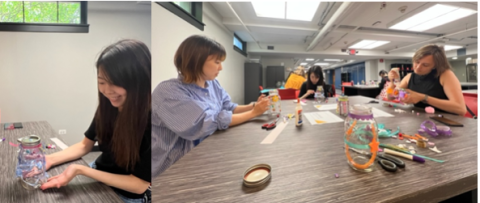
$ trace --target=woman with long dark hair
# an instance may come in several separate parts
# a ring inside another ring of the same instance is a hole
[[[324,80],[324,77],[322,69],[320,66],[313,66],[307,70],[307,81],[303,83],[300,90],[299,97],[304,97],[302,96],[309,95],[303,98],[312,99],[314,98],[314,94],[317,89],[318,86],[322,86],[324,93],[325,97],[329,97],[328,92],[329,91],[326,87]]]
[[[99,103],[93,120],[82,141],[62,151],[46,156],[46,170],[53,166],[80,158],[90,152],[96,140],[102,153],[90,167],[75,164],[71,164],[64,172],[51,178],[41,186],[42,190],[49,188],[65,186],[77,175],[83,175],[99,181],[111,186],[124,202],[150,202],[151,163],[151,57],[149,49],[144,43],[134,40],[122,40],[107,47],[100,55],[96,63],[97,72]]]

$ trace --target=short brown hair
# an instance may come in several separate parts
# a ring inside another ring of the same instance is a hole
[[[176,52],[174,59],[174,63],[177,69],[178,73],[184,77],[183,82],[188,83],[192,83],[196,82],[203,73],[203,66],[209,56],[216,56],[218,59],[223,61],[226,57],[226,53],[224,48],[221,44],[216,41],[205,36],[194,35],[189,37],[181,43],[179,47]]]
[[[433,60],[435,64],[435,67],[434,67],[437,71],[436,77],[440,76],[441,74],[447,70],[451,69],[451,67],[448,61],[443,47],[438,46],[434,44],[430,44],[424,46],[417,50],[412,58],[412,62],[414,63],[422,58],[426,56],[432,55],[433,56]]]

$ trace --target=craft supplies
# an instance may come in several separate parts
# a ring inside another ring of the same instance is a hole
[[[426,161],[422,158],[414,155],[404,153],[391,150],[387,148],[387,149],[383,150],[385,151],[385,153],[401,157],[414,161],[421,163],[423,163]]]

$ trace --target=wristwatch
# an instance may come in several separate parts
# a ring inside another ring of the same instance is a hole
[[[423,100],[422,101],[423,103],[427,103],[428,95],[426,93],[425,96]]]
[[[253,107],[255,107],[256,102],[253,102]]]

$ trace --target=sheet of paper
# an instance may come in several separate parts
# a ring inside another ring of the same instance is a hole
[[[68,146],[57,138],[50,138],[56,145],[57,146],[63,150],[67,148],[68,148]]]
[[[394,117],[394,115],[388,113],[383,111],[376,108],[372,108],[372,113],[373,111],[374,118],[383,117]]]
[[[323,112],[319,112],[305,113],[304,116],[310,123],[312,125],[317,125],[325,123],[332,123],[339,122],[343,122],[343,119],[332,113],[328,111],[321,111]]]
[[[280,133],[281,133],[288,123],[288,121],[284,123],[283,121],[279,121],[276,126],[264,139],[261,143],[262,144],[272,144],[276,139]]]
[[[303,100],[300,101],[301,105],[306,106],[304,105],[308,105],[304,102],[307,101],[303,99]],[[297,100],[294,100],[294,103],[297,103]]]
[[[337,104],[321,104],[317,105],[315,105],[313,106],[319,110],[336,110],[337,106]]]

